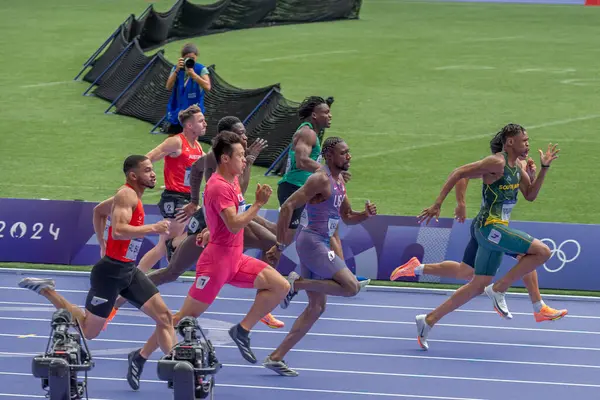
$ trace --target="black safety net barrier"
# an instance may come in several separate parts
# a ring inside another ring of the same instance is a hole
[[[102,78],[100,83],[93,92],[96,96],[108,101],[113,102],[119,94],[123,92],[127,87],[144,69],[151,61],[153,57],[146,56],[140,46],[136,38],[131,45],[111,67],[107,70]]]
[[[255,89],[242,89],[231,85],[215,72],[214,67],[209,68],[211,80],[211,90],[205,94],[205,107],[207,124],[207,131],[205,136],[199,138],[200,141],[210,143],[216,134],[217,130],[218,121],[225,116],[236,116],[242,121],[256,109],[273,88],[279,88],[277,84]]]
[[[173,66],[174,65],[165,59],[163,53],[159,52],[147,70],[138,79],[121,97],[115,104],[117,114],[133,117],[156,125],[165,115],[171,91],[166,89],[166,82]]]
[[[168,103],[171,93],[165,86],[173,64],[166,60],[162,53],[158,53],[152,64],[144,73],[121,97],[116,103],[116,113],[133,117],[155,124],[159,122],[166,113]],[[256,109],[273,88],[280,87],[276,84],[257,89],[244,89],[236,87],[225,81],[216,71],[214,66],[208,66],[209,76],[211,80],[211,90],[206,93],[204,101],[205,109],[205,117],[207,121],[207,134],[198,140],[209,143],[216,134],[218,121],[225,116],[236,116],[242,121]],[[160,125],[165,126],[165,121]]]
[[[298,115],[299,103],[287,99],[276,89],[261,106],[246,122],[246,128],[249,143],[252,143],[255,139],[260,138],[267,140],[268,147],[265,151],[261,152],[254,164],[258,166],[269,167],[286,148],[291,142],[291,140],[301,121]],[[284,156],[273,171],[280,174],[284,171],[288,156]]]

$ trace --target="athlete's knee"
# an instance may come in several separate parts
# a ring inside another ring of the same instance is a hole
[[[543,260],[544,261],[548,260],[551,256],[551,251],[548,246],[544,243],[536,239],[532,243],[529,250],[529,253],[537,256]]]
[[[474,276],[474,270],[475,269],[470,266],[463,262],[463,263],[460,264],[460,267],[457,278],[460,279],[468,281],[472,280]]]
[[[270,266],[266,266],[260,273],[257,277],[255,283],[255,287],[258,289],[266,289],[276,293],[282,297],[284,297],[288,294],[291,287],[290,284],[277,270]]]
[[[308,315],[311,320],[318,320],[320,317],[325,311],[326,307],[324,303],[317,303],[315,304],[309,304],[307,307],[306,311]]]
[[[471,292],[475,295],[479,295],[483,293],[485,288],[490,282],[492,277],[491,277],[484,275],[474,275],[473,279],[468,283],[467,284]]]
[[[357,295],[360,291],[360,285],[358,281],[357,281],[355,277],[353,280],[349,280],[342,283],[343,292],[343,297],[353,297]]]

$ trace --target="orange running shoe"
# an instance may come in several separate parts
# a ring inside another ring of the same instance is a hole
[[[273,329],[279,329],[284,327],[285,326],[284,322],[281,321],[277,319],[270,313],[266,315],[260,321],[264,323],[264,324]]]
[[[403,265],[396,268],[392,273],[390,277],[391,282],[403,276],[412,277],[416,276],[415,275],[415,270],[421,263],[417,257],[412,257],[408,262]]]
[[[566,309],[558,310],[552,308],[546,305],[544,305],[539,312],[534,312],[534,315],[536,322],[550,321],[554,321],[562,318],[567,315],[568,311]]]
[[[103,331],[106,330],[107,326],[112,320],[115,316],[118,310],[119,309],[113,308],[111,312],[107,318],[104,325],[102,329]]]

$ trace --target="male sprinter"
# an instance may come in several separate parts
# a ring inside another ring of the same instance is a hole
[[[154,163],[164,158],[164,173],[165,189],[158,204],[159,209],[163,217],[171,220],[170,235],[160,235],[157,245],[143,256],[139,263],[138,268],[145,272],[149,270],[167,254],[167,246],[177,247],[178,243],[172,243],[167,239],[175,239],[183,240],[185,236],[179,237],[184,231],[185,225],[175,219],[177,209],[181,208],[190,201],[190,175],[192,164],[204,155],[201,145],[196,138],[205,135],[207,125],[203,114],[197,105],[193,105],[179,112],[179,120],[183,128],[183,132],[168,138],[146,155]]]
[[[243,320],[229,330],[229,334],[238,347],[243,357],[250,363],[256,363],[256,359],[250,347],[249,332],[262,317],[271,311],[284,299],[290,288],[289,283],[273,268],[264,262],[243,254],[243,232],[248,223],[256,216],[261,207],[267,203],[272,191],[268,185],[257,185],[255,203],[244,212],[244,198],[241,192],[238,180],[246,165],[241,137],[231,132],[223,132],[214,137],[212,149],[219,165],[216,172],[206,184],[203,206],[210,235],[210,241],[198,260],[196,267],[196,278],[180,310],[173,318],[174,325],[187,315],[197,318],[210,306],[223,286],[228,283],[233,286],[258,290],[254,303]],[[130,363],[129,370],[135,373],[138,381],[144,363],[157,347],[156,332],[141,349],[140,356]]]
[[[201,243],[200,235],[206,228],[206,224],[203,209],[198,206],[200,189],[204,175],[208,180],[216,168],[216,159],[213,152],[209,152],[193,164],[190,175],[191,197],[190,203],[184,206],[180,215],[191,216],[187,231],[187,237],[177,248],[167,267],[150,271],[147,276],[157,286],[174,281],[184,273],[190,266],[195,265],[203,250]],[[275,243],[275,235],[264,226],[275,225],[258,215],[244,230],[244,248],[260,248],[266,253]],[[250,167],[260,153],[266,146],[266,141],[258,138],[249,148],[246,156],[247,166],[243,173],[239,178],[242,194],[245,194],[250,178]],[[237,117],[224,117],[219,122],[217,127],[218,133],[231,130],[241,138],[245,150],[247,146],[247,140],[245,127]],[[275,318],[269,313],[260,320],[272,329],[284,328],[284,323]],[[114,308],[119,308],[125,301],[120,298]],[[204,172],[212,168],[210,175]]]
[[[318,133],[331,126],[332,115],[328,101],[318,96],[312,96],[305,99],[299,108],[298,114],[302,122],[293,136],[291,145],[288,155],[286,170],[282,178],[278,183],[278,199],[281,207],[286,200],[303,185],[312,174],[321,167],[322,155]],[[288,233],[289,237],[287,243],[294,237],[299,226],[303,224],[303,216],[304,206],[302,205],[293,212]],[[331,249],[343,260],[342,244],[337,230],[330,240]],[[349,171],[342,171],[342,176],[345,182],[349,182],[350,176]],[[357,277],[361,283],[361,289],[366,286],[371,280]]]
[[[111,223],[105,248],[105,255],[92,269],[90,277],[90,289],[87,296],[84,311],[69,302],[55,290],[55,281],[50,279],[25,278],[19,283],[19,287],[31,289],[45,297],[58,309],[65,308],[76,318],[86,338],[92,339],[98,336],[119,294],[156,321],[157,340],[162,351],[167,355],[176,341],[171,314],[154,284],[134,265],[143,237],[151,233],[168,233],[171,221],[161,221],[155,224],[144,225],[144,211],[141,198],[146,188],[154,188],[156,177],[149,158],[139,155],[132,155],[125,160],[123,168],[126,178],[126,184],[119,189],[114,197],[105,201],[101,207],[112,204]],[[106,219],[94,217],[94,227],[97,236],[102,243]]]
[[[292,143],[288,154],[286,170],[278,185],[277,193],[280,206],[307,181],[310,176],[321,167],[322,155],[318,133],[331,126],[332,117],[329,106],[323,98],[315,96],[305,98],[299,108],[298,115],[303,121],[297,129],[292,138]],[[285,243],[290,243],[301,223],[301,218],[304,207],[303,205],[295,209],[292,216],[288,234],[291,235]]]
[[[289,368],[284,360],[285,355],[303,338],[324,311],[326,303],[326,295],[350,297],[355,296],[360,290],[358,281],[342,259],[330,249],[330,240],[337,228],[340,218],[346,225],[357,224],[376,214],[376,206],[370,203],[366,204],[364,212],[354,212],[350,206],[341,172],[349,169],[351,156],[348,146],[341,138],[329,137],[324,141],[323,152],[327,164],[310,176],[304,185],[287,199],[281,208],[277,224],[277,244],[269,252],[269,256],[277,259],[287,244],[291,242],[288,231],[294,211],[299,207],[306,206],[307,224],[299,233],[296,242],[296,246],[302,269],[302,279],[294,271],[287,277],[290,284],[290,291],[281,306],[285,309],[298,290],[306,290],[309,302],[303,313],[298,317],[289,333],[277,349],[266,358],[263,365],[283,376],[298,376],[297,372]]]
[[[447,260],[440,263],[430,264],[421,264],[415,256],[405,264],[395,269],[389,279],[393,281],[402,276],[412,277],[423,274],[467,280],[473,279],[475,258],[478,248],[477,242],[472,236],[465,249],[462,263]],[[536,270],[523,276],[523,281],[528,291],[533,306],[535,322],[552,321],[560,319],[569,313],[567,309],[559,310],[553,309],[545,304],[541,297]],[[463,223],[466,217],[465,195],[469,179],[464,178],[457,183],[455,188],[457,203],[455,214],[458,222]],[[518,159],[533,183],[536,177],[536,169],[535,162],[530,157],[526,160]],[[502,149],[501,131],[490,141],[490,147],[492,154],[501,153]],[[520,255],[506,254],[518,259]]]
[[[532,201],[537,197],[551,162],[558,157],[556,146],[549,145],[546,154],[539,150],[542,170],[533,184],[519,161],[519,157],[526,158],[529,150],[529,138],[525,129],[521,125],[509,124],[504,127],[500,134],[503,145],[503,152],[491,155],[482,160],[459,167],[452,172],[434,205],[423,210],[418,218],[420,222],[427,220],[427,225],[432,218],[438,218],[443,201],[458,181],[464,178],[483,177],[483,199],[482,206],[471,227],[471,233],[478,243],[478,247],[474,262],[475,275],[471,281],[457,290],[448,300],[429,314],[417,315],[416,320],[419,344],[423,349],[428,350],[427,337],[430,329],[444,316],[463,305],[484,291],[490,298],[496,311],[505,318],[512,319],[504,298],[505,293],[511,284],[544,263],[551,255],[549,248],[539,240],[521,231],[508,227],[510,217],[519,189],[527,201]],[[494,284],[490,284],[498,268],[505,253],[523,255],[514,267]]]

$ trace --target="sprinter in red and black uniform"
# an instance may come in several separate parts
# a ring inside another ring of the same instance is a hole
[[[79,323],[85,337],[91,339],[97,337],[112,309],[118,295],[122,296],[154,320],[159,334],[160,349],[167,355],[176,341],[171,314],[156,287],[143,272],[136,268],[135,263],[143,237],[151,233],[167,234],[170,228],[170,221],[162,221],[149,225],[144,225],[144,211],[141,198],[146,188],[155,188],[156,177],[149,159],[141,155],[132,155],[125,160],[123,168],[126,178],[126,184],[121,187],[114,196],[100,203],[94,210],[94,229],[102,250],[102,258],[93,267],[90,276],[90,288],[87,297],[84,311],[69,302],[55,290],[55,283],[53,279],[25,278],[18,283],[20,287],[32,290],[45,297],[58,309],[67,309]],[[112,218],[106,242],[103,237],[108,215]],[[135,351],[129,357],[136,357]]]
[[[177,212],[190,202],[190,178],[192,165],[205,154],[196,138],[205,135],[207,125],[203,114],[197,105],[193,105],[179,113],[179,119],[184,132],[168,138],[146,155],[154,163],[164,158],[164,175],[165,189],[162,194],[158,206],[163,217],[171,220],[171,226],[169,235],[161,235],[156,246],[143,256],[138,265],[142,271],[147,272],[167,254],[167,244],[173,248],[177,247],[185,238],[184,232],[186,224],[175,219]]]

